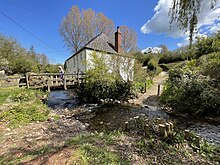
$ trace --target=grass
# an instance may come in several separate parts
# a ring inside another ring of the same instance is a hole
[[[71,145],[74,149],[74,152],[71,158],[67,161],[71,164],[89,165],[90,164],[128,164],[132,161],[125,157],[121,155],[124,155],[123,151],[130,152],[131,155],[134,151],[138,153],[138,156],[144,159],[146,164],[211,164],[219,164],[220,162],[219,155],[220,157],[220,146],[214,145],[204,142],[202,142],[200,147],[198,150],[193,147],[194,141],[189,141],[185,140],[183,132],[174,132],[174,136],[170,139],[162,139],[152,131],[146,136],[140,132],[137,134],[130,134],[130,132],[123,133],[123,132],[97,134],[91,135],[83,135],[70,139],[66,144],[69,148]],[[130,147],[125,147],[124,151],[117,150],[122,146],[124,142],[122,139],[128,139],[132,136],[134,136],[135,141],[130,141],[131,145]]]
[[[10,127],[17,127],[20,125],[24,125],[32,122],[41,121],[46,121],[49,114],[49,110],[47,106],[42,103],[41,99],[46,93],[43,92],[38,90],[32,90],[24,88],[3,88],[2,90],[1,88],[0,101],[0,106],[1,104],[0,113],[0,121],[6,122],[8,123]]]
[[[107,150],[90,144],[84,144],[80,146],[72,156],[72,163],[78,163],[82,165],[99,164],[128,164],[128,162],[123,160],[121,160],[121,158],[118,154]]]
[[[8,165],[21,164],[25,162],[31,161],[38,158],[39,157],[50,154],[51,153],[56,152],[57,148],[53,148],[48,146],[44,146],[44,147],[39,148],[35,150],[27,152],[25,149],[15,149],[16,154],[12,152],[11,154],[4,155],[0,155],[0,164],[2,165],[6,164]]]
[[[70,154],[64,160],[66,164],[93,165],[99,164],[108,165],[108,164],[115,165],[124,165],[131,164],[132,160],[127,156],[135,153],[139,157],[144,160],[143,164],[162,164],[166,165],[175,164],[220,164],[219,156],[220,152],[220,147],[216,146],[206,143],[201,144],[200,150],[195,151],[189,146],[190,142],[185,140],[181,141],[176,140],[172,141],[164,141],[157,136],[153,134],[147,137],[146,136],[130,134],[129,132],[125,133],[121,132],[110,132],[112,133],[89,134],[76,136],[66,142],[65,146],[57,147],[49,145],[38,148],[31,151],[27,151],[23,149],[16,149],[18,150],[9,154],[0,156],[0,164],[20,164],[26,162],[31,162],[34,160],[40,160],[43,158],[48,158],[52,155],[56,154],[58,155],[65,154],[67,147]],[[127,140],[132,136],[136,136],[134,141],[129,141],[131,144],[130,148],[123,143],[128,143],[122,140],[127,138]],[[60,157],[55,156],[52,161],[59,162]],[[178,134],[178,139],[181,135],[183,134]]]
[[[111,150],[112,146],[116,145],[115,141],[117,137],[117,136],[121,136],[117,133],[113,133],[109,134],[104,134],[86,135],[82,135],[77,137],[70,140],[65,144],[68,146],[72,146],[76,149],[72,156],[68,161],[71,164],[89,165],[104,164],[111,164],[115,165],[118,164],[125,165],[129,164],[129,160],[126,160],[128,159],[122,157],[120,153],[116,151]]]

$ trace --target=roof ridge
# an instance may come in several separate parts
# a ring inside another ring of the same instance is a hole
[[[108,36],[103,32],[100,33],[89,41],[89,42],[82,47],[83,48],[87,47],[89,44],[99,37],[99,36],[104,35],[104,38],[105,36],[112,45],[114,41]]]
[[[118,54],[117,53],[114,47],[114,41],[108,36],[103,32],[100,33],[93,38],[88,42],[81,48],[75,53],[70,57],[67,60],[76,55],[76,54],[84,49],[90,49],[102,51],[114,54]],[[103,41],[105,42],[102,42]]]
[[[94,37],[81,48],[83,48],[87,46],[88,45],[99,36],[102,34],[105,34],[102,32],[100,33]]]

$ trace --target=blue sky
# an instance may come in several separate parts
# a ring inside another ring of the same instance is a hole
[[[169,18],[167,13],[172,0],[120,0],[62,0],[0,0],[0,31],[3,35],[15,37],[22,46],[28,49],[32,44],[35,48],[36,52],[43,53],[47,55],[51,63],[63,63],[71,54],[69,50],[65,47],[62,39],[58,31],[62,18],[66,16],[72,6],[76,5],[81,9],[86,9],[91,8],[97,12],[101,12],[109,18],[113,20],[115,26],[125,25],[135,30],[138,36],[138,47],[142,50],[148,47],[156,47],[160,45],[167,45],[169,50],[173,50],[187,43],[187,34],[177,28],[173,24],[173,28],[170,32],[168,20],[169,22]],[[206,36],[208,34],[220,29],[219,18],[218,16],[220,12],[219,4],[214,11],[205,7],[201,14],[201,19],[198,25],[199,30],[198,35]],[[13,22],[14,21],[26,29],[31,35]],[[207,4],[210,0],[205,0]]]

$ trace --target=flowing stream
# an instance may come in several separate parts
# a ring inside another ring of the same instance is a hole
[[[152,106],[133,107],[117,105],[105,106],[99,106],[95,104],[85,104],[80,106],[90,112],[87,116],[88,117],[78,116],[77,119],[89,125],[90,130],[98,131],[103,130],[116,130],[126,121],[130,120],[136,116],[145,116],[150,119],[159,117],[165,119],[178,120],[172,118],[163,111]],[[193,121],[181,119],[179,126],[184,129],[188,129],[194,132],[202,137],[206,140],[213,143],[220,144],[220,125],[214,125],[208,124],[204,122]],[[72,90],[65,91],[61,90],[56,91],[52,91],[49,96],[47,102],[48,106],[52,108],[56,112],[60,113],[65,110],[74,111],[79,104],[79,102],[76,98]],[[94,110],[95,108],[95,114]]]
[[[73,109],[77,106],[78,102],[78,101],[75,97],[73,90],[63,91],[65,90],[57,90],[50,92],[47,102],[47,105],[51,108],[57,111],[62,111],[64,109],[69,109],[69,110]]]

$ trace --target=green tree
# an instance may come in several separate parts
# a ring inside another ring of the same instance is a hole
[[[11,37],[7,37],[0,34],[0,69],[4,69],[5,70],[7,74],[24,74],[27,72],[33,72],[37,73],[40,72],[44,72],[48,64],[48,60],[45,54],[39,54],[35,52],[34,46],[31,46],[29,50],[24,49],[15,39]]]
[[[62,64],[48,64],[47,66],[46,64],[45,71],[43,72],[48,73],[59,73],[59,66],[62,66]]]
[[[193,57],[196,58],[198,58],[203,55],[209,54],[215,52],[219,52],[220,50],[220,31],[218,32],[212,36],[210,36],[206,38],[202,37],[198,37],[196,42],[194,46],[195,46],[195,53]]]

